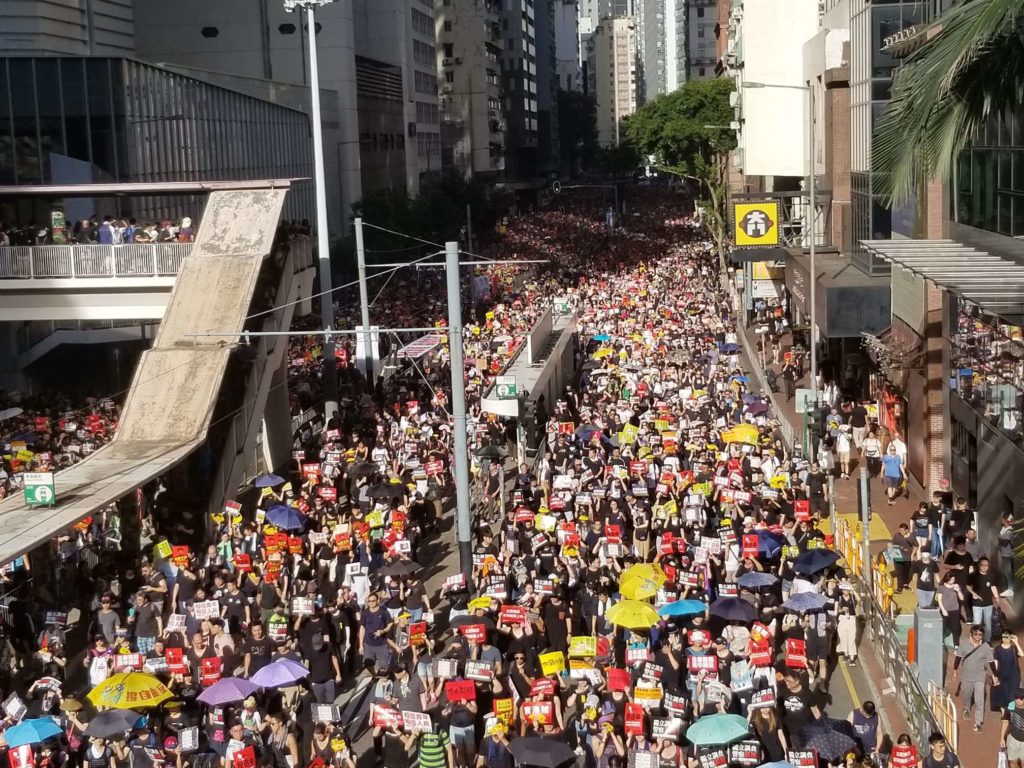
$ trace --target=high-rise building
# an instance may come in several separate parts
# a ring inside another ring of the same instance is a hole
[[[642,65],[642,100],[648,101],[677,89],[685,80],[686,71],[685,30],[685,0],[642,0],[639,4],[638,43]]]
[[[133,0],[23,0],[19,2],[0,2],[0,33],[2,37],[4,53],[8,55],[68,55],[85,56],[92,55],[115,56],[133,55],[135,51],[133,15]]]
[[[590,92],[596,97],[597,109],[598,143],[603,146],[618,146],[621,141],[622,120],[636,110],[638,102],[637,43],[636,22],[630,16],[611,19],[604,19],[595,29],[588,44],[588,70]]]
[[[497,0],[436,0],[434,7],[442,131],[442,150],[446,163],[450,162],[467,178],[475,175],[492,178],[505,169],[505,134],[507,126],[503,113],[501,64],[502,50],[502,17]]]
[[[535,0],[535,31],[537,106],[537,124],[538,144],[531,173],[521,175],[541,176],[557,172],[559,165],[558,116],[558,94],[559,86],[557,44],[557,14],[563,4],[562,0]]]
[[[579,7],[578,0],[554,0],[556,60],[556,72],[559,89],[579,91],[583,90],[581,59]]]
[[[502,52],[502,87],[508,131],[505,138],[506,174],[515,179],[522,178],[530,173],[535,164],[538,145],[538,83],[537,8],[550,0],[504,0],[501,15],[501,31],[504,41]]]
[[[685,29],[685,43],[680,47],[685,56],[685,73],[679,80],[694,80],[715,77],[715,68],[718,57],[715,30],[718,20],[715,0],[685,0],[685,7],[681,12],[685,19],[682,25]],[[678,66],[682,66],[682,56]],[[676,0],[677,3],[684,0]]]

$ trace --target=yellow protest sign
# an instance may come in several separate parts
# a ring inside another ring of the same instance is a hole
[[[514,717],[514,704],[512,698],[499,698],[493,700],[493,712],[499,720],[503,721],[508,724],[511,723]]]
[[[789,487],[790,479],[789,475],[784,473],[780,473],[773,476],[769,482],[770,486],[775,489],[783,489]]]
[[[693,484],[690,489],[691,493],[702,495],[709,498],[713,493],[713,485],[709,482]]]
[[[565,659],[561,651],[554,651],[537,656],[540,662],[543,675],[547,676],[559,674],[565,669]]]
[[[486,610],[490,608],[491,598],[487,596],[483,596],[472,599],[467,606],[471,610]]]
[[[670,424],[668,420],[662,419],[655,419],[655,427],[658,432],[664,432],[670,429]]]
[[[549,532],[554,531],[557,525],[557,520],[554,516],[545,514],[537,514],[535,517],[535,525],[538,531]]]
[[[155,556],[161,559],[166,559],[170,557],[172,553],[172,545],[166,540],[162,540],[155,545],[154,550]]]
[[[638,434],[638,429],[635,425],[629,424],[625,424],[619,435],[620,444],[626,445],[630,445],[634,443]]]
[[[597,638],[594,636],[571,636],[568,652],[570,659],[577,659],[597,656]]]
[[[383,527],[384,523],[383,516],[380,511],[373,511],[366,516],[366,523],[372,528],[376,528]]]

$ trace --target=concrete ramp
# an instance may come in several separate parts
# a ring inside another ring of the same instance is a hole
[[[191,255],[185,260],[152,349],[144,353],[137,368],[117,432],[112,442],[70,469],[56,475],[57,506],[50,508],[27,507],[20,494],[0,504],[0,563],[6,563],[47,540],[178,463],[205,440],[230,353],[228,344],[186,336],[203,332],[232,333],[242,331],[264,257],[270,254],[287,188],[212,192]]]

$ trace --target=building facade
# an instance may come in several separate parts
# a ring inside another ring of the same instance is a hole
[[[715,30],[717,22],[716,0],[685,0],[685,8],[682,12],[686,21],[681,26],[685,28],[685,42],[681,47],[685,57],[685,71],[684,80],[696,80],[714,77],[718,57]]]
[[[312,148],[308,117],[301,111],[130,59],[102,57],[46,57],[0,57],[0,136],[11,136],[11,142],[0,141],[0,185],[22,185],[290,178],[309,178],[312,173]],[[67,220],[71,223],[94,215],[120,215],[145,221],[198,215],[204,203],[191,197],[160,196],[106,199],[100,204],[88,198],[69,198],[62,203]],[[48,222],[49,206],[36,211],[34,198],[5,201],[0,220],[35,224]],[[309,184],[296,187],[286,198],[285,218],[314,220],[313,191]]]
[[[632,17],[619,17],[612,19],[605,19],[596,27],[588,45],[590,92],[596,97],[598,142],[603,147],[619,146],[622,136],[622,120],[636,110],[638,103],[638,60],[636,23]]]
[[[504,101],[504,118],[507,124],[505,140],[505,173],[509,178],[520,179],[527,175],[535,164],[539,146],[538,63],[537,21],[538,11],[543,12],[550,0],[503,0],[501,16],[501,33],[504,40],[501,63],[502,93]]]
[[[684,0],[642,0],[638,29],[638,41],[642,66],[642,98],[645,102],[676,90],[686,79],[686,62],[685,39],[686,13]],[[680,60],[683,64],[680,70]]]
[[[493,178],[505,169],[505,135],[507,127],[504,112],[502,77],[503,18],[496,0],[436,0],[434,9],[442,133],[442,156],[465,177]]]
[[[32,0],[28,2],[7,2],[0,4],[0,34],[2,34],[4,53],[10,55],[72,55],[129,56],[135,53],[133,0]]]
[[[579,7],[578,0],[554,0],[555,26],[556,68],[557,88],[562,90],[583,91],[581,56]]]

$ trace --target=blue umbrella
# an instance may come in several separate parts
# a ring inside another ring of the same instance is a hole
[[[267,512],[265,520],[276,528],[288,531],[299,530],[306,524],[306,517],[300,513],[297,509],[282,504],[278,504],[271,507]]]
[[[40,743],[48,739],[61,736],[64,732],[51,717],[42,717],[24,721],[8,729],[4,734],[5,739],[10,747],[18,747],[23,745]]]
[[[817,593],[811,592],[803,592],[791,595],[783,604],[782,607],[787,610],[797,613],[804,613],[822,610],[829,600],[826,597]]]
[[[766,763],[761,766],[761,768],[796,768],[793,764],[787,761],[783,760],[781,761],[774,761],[770,763]]]
[[[747,719],[739,715],[727,714],[716,714],[699,718],[686,732],[685,736],[692,743],[698,746],[714,746],[727,744],[741,739],[748,735],[750,731]]]
[[[610,340],[611,336],[607,334],[599,334],[592,336],[592,340],[600,342],[606,342]]]
[[[778,581],[778,577],[772,574],[765,572],[754,571],[746,573],[739,577],[738,584],[742,587],[750,589],[757,589],[774,585]]]
[[[725,597],[717,600],[711,604],[710,610],[711,614],[727,621],[752,622],[757,619],[757,611],[752,605],[744,600],[734,597]]]
[[[757,531],[758,539],[758,553],[768,558],[773,558],[780,553],[785,541],[782,536],[765,530]]]
[[[735,354],[740,350],[740,345],[733,343],[728,343],[720,345],[720,351],[724,354],[730,355]]]
[[[746,376],[740,375],[732,375],[729,380],[743,383],[747,383],[750,379]]]
[[[261,488],[274,487],[285,483],[285,479],[275,474],[264,474],[257,477],[253,482],[254,487]]]
[[[830,567],[838,561],[839,555],[834,551],[827,549],[818,548],[805,551],[798,556],[794,562],[794,569],[796,573],[809,575],[813,575]]]
[[[665,605],[657,609],[658,613],[663,617],[679,617],[704,613],[708,606],[703,602],[699,600],[688,599],[686,600],[679,600]]]

